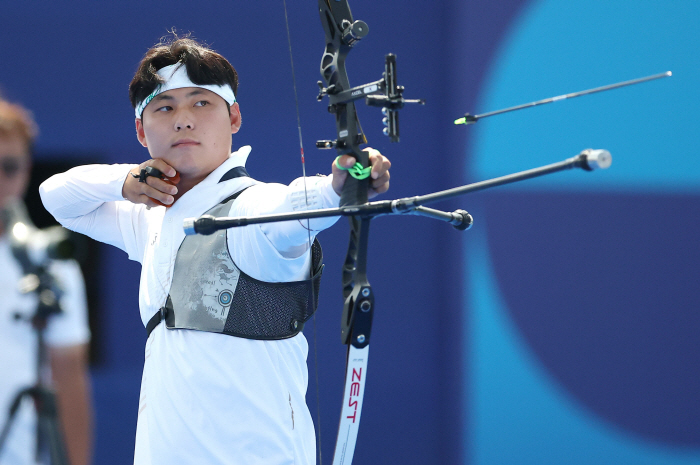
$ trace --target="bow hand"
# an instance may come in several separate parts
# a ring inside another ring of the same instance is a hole
[[[370,199],[375,197],[380,194],[385,193],[389,188],[390,172],[391,162],[377,150],[371,148],[367,148],[362,151],[367,154],[371,169],[369,177],[367,194]],[[349,176],[352,177],[350,173],[354,168],[357,161],[352,155],[341,155],[332,164],[332,185],[335,192],[340,196],[344,186]]]

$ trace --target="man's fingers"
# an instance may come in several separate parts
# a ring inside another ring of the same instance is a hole
[[[387,192],[389,188],[390,173],[387,171],[378,179],[372,180],[371,185],[369,192],[368,198],[372,198],[380,194]]]
[[[175,195],[178,191],[177,187],[173,185],[169,182],[152,176],[150,176],[146,179],[146,183],[151,186],[157,190],[166,194]]]
[[[371,148],[362,149],[367,152],[371,168],[369,194],[370,198],[385,192],[389,189],[389,170],[391,166],[391,162],[378,151]],[[345,170],[339,169],[334,161],[332,169],[333,175],[333,188],[339,196],[349,173]],[[355,157],[346,154],[341,156],[337,159],[337,163],[344,168],[349,168],[353,166],[356,161]]]
[[[379,188],[375,189],[373,188],[369,189],[368,198],[369,199],[371,199],[375,197],[380,194],[382,194],[388,191],[389,187],[389,183],[387,182],[388,183],[384,184]]]
[[[178,184],[180,181],[180,173],[175,173],[177,174],[173,177],[169,177],[167,180],[168,183],[173,184]]]
[[[158,201],[165,205],[171,205],[174,201],[174,197],[171,195],[161,191],[145,183],[141,183],[141,194]],[[168,187],[173,187],[172,185]]]
[[[174,178],[177,174],[176,170],[171,166],[161,159],[152,159],[142,164],[141,168],[145,168],[145,166],[151,166],[159,170],[164,175],[169,178]]]
[[[380,191],[381,187],[385,184],[388,185],[390,178],[390,174],[387,170],[380,178],[372,180],[371,185],[371,187],[381,193],[386,191],[387,189]]]
[[[369,153],[369,160],[372,167],[371,175],[372,179],[378,179],[382,177],[391,167],[391,162],[378,151],[374,149],[366,149]]]
[[[173,185],[179,182],[180,176],[174,168],[161,159],[153,159],[144,162],[130,171],[122,188],[122,194],[124,198],[134,203],[141,203],[150,207],[166,205],[167,206],[172,205],[175,201],[174,197],[178,192],[178,188]],[[162,173],[165,179],[154,176],[147,176],[144,182],[139,182],[140,172],[149,166],[156,169]]]
[[[353,166],[356,162],[356,158],[351,155],[349,155],[345,154],[347,155],[343,155],[338,159],[338,163],[344,168],[349,168]],[[335,166],[335,162],[334,160],[334,164]]]
[[[151,207],[161,206],[162,204],[149,197],[144,194],[140,194],[137,199],[137,200],[138,201],[133,203],[143,204],[150,208]]]

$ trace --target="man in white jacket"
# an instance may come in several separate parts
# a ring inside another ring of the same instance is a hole
[[[48,179],[40,188],[45,207],[66,227],[118,247],[142,264],[139,300],[141,316],[150,333],[146,345],[137,430],[135,464],[315,464],[315,436],[306,401],[308,344],[300,331],[263,331],[275,316],[249,307],[243,316],[237,302],[254,301],[256,292],[267,297],[257,303],[283,313],[289,305],[272,287],[289,288],[308,282],[311,270],[317,266],[311,252],[306,222],[293,221],[237,228],[220,233],[213,240],[184,238],[183,220],[216,209],[228,216],[249,216],[337,206],[347,172],[334,166],[332,176],[308,178],[306,184],[310,206],[306,205],[303,182],[300,178],[289,186],[262,183],[250,178],[244,168],[250,146],[231,153],[232,136],[241,128],[241,113],[235,98],[238,83],[235,69],[219,54],[188,38],[154,46],[144,57],[130,86],[130,97],[136,113],[136,131],[139,142],[149,150],[151,159],[139,165],[97,165],[78,167]],[[389,161],[375,150],[369,149],[372,166],[370,197],[389,188]],[[312,238],[338,218],[310,220]],[[350,167],[356,161],[348,155],[337,160],[342,167]],[[163,176],[148,176],[147,167],[157,168]],[[253,312],[255,322],[240,323]],[[255,292],[244,295],[246,286],[255,288]]]
[[[37,334],[29,320],[36,312],[39,302],[37,293],[22,293],[19,284],[26,271],[13,253],[12,226],[7,215],[22,198],[29,183],[31,168],[31,153],[36,131],[35,123],[30,113],[19,105],[0,99],[0,339],[2,345],[0,359],[0,429],[5,424],[11,403],[20,391],[37,383]],[[49,274],[57,281],[62,291],[60,302],[61,313],[49,316],[44,334],[51,374],[50,382],[55,391],[59,409],[59,417],[68,457],[73,465],[88,465],[91,461],[92,435],[92,417],[88,359],[88,344],[90,339],[84,281],[78,264],[73,260],[47,261]],[[30,400],[26,398],[13,421],[9,435],[0,455],[0,465],[21,465],[35,462],[37,443],[35,408]]]

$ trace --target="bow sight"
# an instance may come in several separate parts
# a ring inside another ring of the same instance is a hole
[[[396,57],[393,53],[385,56],[385,70],[382,75],[382,79],[352,88],[346,89],[335,79],[336,75],[334,48],[328,45],[321,64],[321,72],[329,83],[334,81],[325,88],[322,81],[318,81],[319,93],[316,100],[321,101],[325,96],[329,97],[328,111],[333,114],[339,115],[339,109],[349,103],[364,98],[367,106],[381,107],[384,117],[382,121],[385,127],[382,132],[390,138],[391,142],[399,142],[399,124],[398,111],[408,103],[425,104],[425,99],[405,99],[402,95],[405,87],[397,85],[396,72]],[[358,20],[351,23],[347,20],[343,20],[341,24],[344,28],[342,34],[342,41],[345,46],[352,47],[368,33],[368,27],[366,23]],[[318,140],[315,145],[321,149],[329,149],[335,147],[342,149],[346,147],[342,140]],[[362,144],[368,142],[358,125],[359,132],[356,139],[356,144]]]

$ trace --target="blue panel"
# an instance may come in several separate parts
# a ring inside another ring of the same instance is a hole
[[[142,367],[130,367],[125,369],[121,367],[117,369],[98,369],[92,371],[92,386],[96,420],[95,427],[94,463],[102,465],[110,465],[127,464],[133,462],[137,416],[139,401],[139,389]]]
[[[470,396],[467,400],[471,406],[472,449],[465,461],[476,464],[635,464],[645,465],[670,464],[696,464],[700,462],[700,450],[668,447],[643,440],[603,421],[573,398],[551,376],[529,349],[510,320],[487,251],[488,246],[484,232],[475,232],[470,238],[466,256],[469,264],[469,287],[474,290],[469,303],[472,313],[469,328],[471,335],[468,350],[471,354],[473,377]]]
[[[647,1],[542,1],[533,3],[519,19],[494,62],[475,114],[672,69],[674,77],[486,119],[475,124],[467,171],[471,178],[484,179],[559,161],[589,147],[610,149],[614,163],[609,171],[559,173],[476,196],[477,220],[470,241],[468,286],[475,293],[467,309],[474,312],[470,327],[474,340],[465,350],[471,357],[473,370],[469,398],[471,452],[466,458],[477,463],[700,463],[698,356],[700,350],[695,333],[700,322],[697,311],[700,300],[696,270],[700,252],[696,234],[700,204],[700,159],[696,154],[699,145],[700,69],[700,3]],[[485,219],[492,228],[486,236]]]
[[[700,339],[696,336],[700,323],[700,291],[697,285],[697,264],[700,260],[700,243],[697,239],[696,226],[700,210],[700,197],[687,195],[613,195],[605,193],[492,193],[484,196],[489,227],[489,252],[508,313],[530,347],[552,376],[579,402],[607,421],[645,438],[680,445],[700,446],[700,379],[696,367],[700,366]]]

